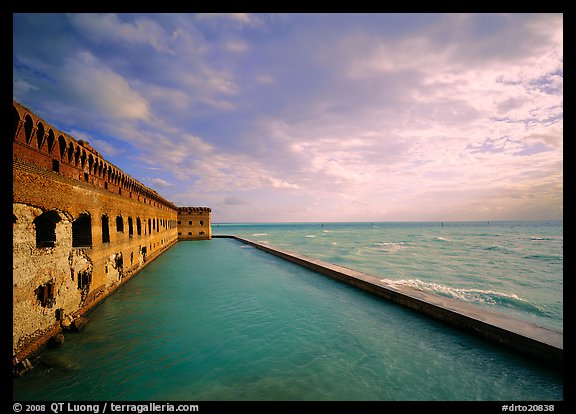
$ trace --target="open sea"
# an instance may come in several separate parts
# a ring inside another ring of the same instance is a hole
[[[14,400],[78,400],[287,401],[345,400],[396,401],[563,401],[563,378],[560,372],[549,370],[519,356],[379,298],[228,238],[177,243],[89,314],[89,322],[81,333],[68,333],[62,348],[46,350],[34,370],[23,377],[13,379]],[[563,225],[562,221],[532,222],[329,223],[213,224],[213,234],[234,234],[368,273],[374,276],[492,309],[563,332]]]

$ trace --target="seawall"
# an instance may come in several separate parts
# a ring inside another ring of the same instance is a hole
[[[556,369],[561,368],[563,364],[563,334],[495,311],[441,296],[428,293],[409,286],[394,286],[376,277],[341,266],[308,257],[296,252],[267,245],[237,236],[227,235],[214,235],[213,237],[231,238],[252,246],[286,260],[368,292],[428,316],[493,343],[511,350]]]

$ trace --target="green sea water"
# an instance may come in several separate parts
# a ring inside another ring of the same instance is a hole
[[[276,401],[297,400],[460,401],[563,400],[563,379],[559,373],[547,370],[522,358],[403,308],[230,239],[215,239],[207,241],[177,243],[89,314],[90,322],[81,333],[67,335],[63,347],[44,351],[43,362],[27,375],[13,380],[14,400],[95,400]]]

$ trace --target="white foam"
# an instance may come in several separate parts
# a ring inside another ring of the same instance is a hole
[[[373,245],[379,250],[394,251],[401,250],[405,249],[409,247],[406,243],[402,242],[377,242]]]
[[[457,288],[431,282],[425,282],[418,279],[400,280],[386,280],[384,281],[392,286],[407,286],[434,293],[450,297],[467,302],[474,302],[483,304],[496,305],[500,302],[504,301],[515,302],[519,302],[525,305],[538,309],[539,308],[531,303],[515,294],[511,294],[490,290]]]

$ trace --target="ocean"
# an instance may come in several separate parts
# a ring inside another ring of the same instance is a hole
[[[90,321],[81,333],[68,333],[61,348],[46,350],[36,368],[23,377],[13,379],[14,400],[73,401],[335,401],[563,401],[563,381],[562,374],[414,312],[231,239],[178,242],[88,315]],[[562,222],[446,222],[442,223],[361,223],[213,224],[213,234],[235,234],[359,270],[396,283],[413,285],[422,289],[500,311],[562,332],[563,321],[562,280],[563,256]]]
[[[498,310],[558,331],[563,332],[563,221],[511,221],[483,222],[308,223],[214,224],[213,234],[234,234],[272,245],[292,250],[308,256],[355,269],[394,283],[410,285],[427,291]]]

